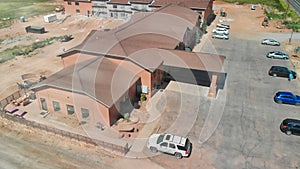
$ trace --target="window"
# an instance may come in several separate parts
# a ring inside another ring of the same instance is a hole
[[[162,142],[165,135],[160,135],[157,140],[157,144],[161,143]]]
[[[123,12],[121,12],[120,15],[122,18],[125,18],[126,14]]]
[[[75,107],[71,105],[67,105],[66,104],[67,108],[68,115],[73,115],[75,113],[74,108]]]
[[[120,9],[125,9],[125,6],[121,5],[120,4]]]
[[[70,1],[68,1],[68,5],[72,5],[72,2]]]
[[[52,104],[53,102],[53,107],[55,112],[59,112],[60,110],[60,106],[59,102],[53,101]]]
[[[82,118],[88,118],[89,116],[89,110],[85,108],[81,108]]]
[[[42,106],[42,110],[43,110],[47,111],[47,107],[46,100],[44,98],[40,98],[41,106]]]
[[[175,149],[175,145],[171,143],[169,144],[169,148]]]
[[[76,9],[76,13],[80,13],[80,10],[78,9]]]
[[[78,3],[76,0],[75,5],[79,6],[79,1]]]
[[[113,4],[113,8],[117,8],[117,5],[115,4]]]
[[[187,150],[185,147],[178,145],[177,144],[177,148],[180,150],[185,151]]]
[[[168,145],[168,143],[166,142],[164,142],[160,144],[160,146],[166,148]]]

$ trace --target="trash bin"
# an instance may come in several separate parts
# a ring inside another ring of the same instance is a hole
[[[20,17],[20,22],[23,23],[25,22],[25,17],[23,16]]]

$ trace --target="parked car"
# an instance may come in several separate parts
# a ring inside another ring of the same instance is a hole
[[[229,29],[217,27],[214,29],[220,31],[225,31]]]
[[[288,69],[288,68],[280,66],[272,66],[269,71],[268,73],[270,76],[274,76],[274,77],[278,76],[279,77],[283,77],[288,78],[290,73],[292,73],[293,77],[294,80],[297,76],[296,72],[293,71]]]
[[[230,25],[226,24],[217,24],[217,27],[222,28],[230,29]]]
[[[151,151],[155,153],[159,151],[162,152],[174,155],[177,159],[181,159],[183,157],[187,157],[190,155],[191,151],[192,145],[188,138],[183,137],[170,134],[152,134],[148,140],[147,145],[147,146]]]
[[[273,39],[263,39],[261,42],[261,44],[266,45],[279,46],[280,46],[280,42],[277,41]]]
[[[229,38],[229,36],[224,34],[214,34],[213,33],[212,38],[223,39],[224,39],[228,40]]]
[[[277,92],[274,97],[274,101],[277,103],[281,104],[283,103],[285,104],[300,105],[300,96],[296,95],[294,95],[294,94],[290,92],[286,92],[280,91],[281,92]]]
[[[212,32],[218,34],[223,34],[228,35],[228,30],[221,30],[213,29]]]
[[[273,52],[268,52],[266,56],[269,58],[271,58],[276,59],[274,58],[283,59],[289,59],[289,55],[285,53],[278,51],[271,51]]]
[[[280,126],[280,130],[288,135],[295,134],[299,135],[300,133],[300,120],[296,119],[292,119],[286,118],[288,119],[284,119],[281,124]]]

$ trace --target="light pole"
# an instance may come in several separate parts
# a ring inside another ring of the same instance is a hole
[[[292,30],[289,40],[289,44],[291,44],[291,39],[292,41],[293,32],[297,29],[293,26],[292,25]]]

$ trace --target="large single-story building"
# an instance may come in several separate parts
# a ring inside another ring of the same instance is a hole
[[[219,79],[224,80],[224,74],[222,71],[222,67],[225,57],[213,54],[191,52],[195,44],[197,31],[199,31],[200,15],[187,8],[175,5],[167,5],[152,13],[136,13],[131,20],[118,28],[107,31],[92,31],[81,44],[70,49],[59,55],[61,58],[65,68],[51,76],[31,89],[35,92],[41,109],[53,113],[61,113],[67,115],[77,115],[80,120],[86,120],[95,123],[101,121],[108,125],[112,125],[117,119],[125,114],[130,112],[142,95],[149,99],[162,84],[166,75],[174,80],[197,85],[203,85],[210,88],[209,95],[213,97],[217,95],[217,90],[223,86]]]

